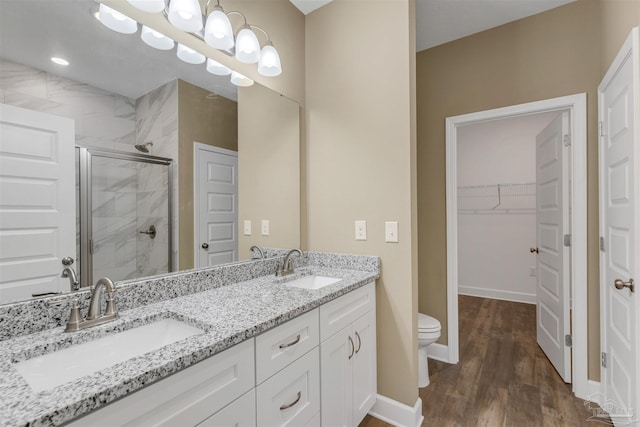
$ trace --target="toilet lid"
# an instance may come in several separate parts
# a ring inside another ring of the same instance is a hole
[[[440,322],[436,319],[430,316],[418,312],[418,331],[429,331],[440,330],[441,326]]]

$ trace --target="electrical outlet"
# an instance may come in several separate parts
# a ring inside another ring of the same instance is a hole
[[[366,221],[359,220],[361,221],[355,221],[355,240],[367,240],[366,225]]]
[[[532,266],[533,267],[529,267],[529,276],[532,277],[536,277],[537,274],[536,267]]]
[[[396,243],[399,241],[398,234],[398,222],[396,221],[388,221],[386,222],[385,223],[385,241],[388,242]]]
[[[261,235],[266,236],[268,236],[270,231],[269,228],[270,228],[269,221],[270,220],[262,220],[261,223]]]
[[[250,236],[252,233],[252,225],[251,220],[244,220],[243,229],[243,234],[246,236]]]

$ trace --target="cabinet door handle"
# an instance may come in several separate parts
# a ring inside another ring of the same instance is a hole
[[[280,344],[279,347],[281,349],[287,348],[295,345],[299,342],[301,338],[300,334],[297,335],[297,336],[292,342],[284,344]]]
[[[348,338],[351,345],[351,353],[348,358],[350,361],[353,356],[355,352],[355,346],[353,341],[351,337],[349,336]]]
[[[298,391],[297,394],[297,398],[292,402],[291,403],[280,406],[280,411],[285,410],[290,408],[294,406],[300,401],[301,397],[301,391]]]
[[[355,351],[356,354],[360,351],[361,347],[361,339],[357,331],[356,330],[355,334],[358,340],[358,347]]]

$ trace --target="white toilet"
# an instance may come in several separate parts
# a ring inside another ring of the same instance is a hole
[[[441,325],[438,320],[430,316],[418,312],[418,343],[419,347],[418,354],[419,376],[418,381],[420,389],[421,388],[428,386],[430,382],[429,380],[428,365],[427,349],[429,345],[437,341],[441,333]]]

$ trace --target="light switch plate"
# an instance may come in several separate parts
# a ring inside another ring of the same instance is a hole
[[[270,231],[269,228],[270,228],[269,221],[270,220],[262,220],[261,223],[261,235],[266,236],[268,236]]]
[[[399,241],[398,232],[398,222],[396,221],[388,221],[386,222],[385,223],[385,241],[387,242],[396,243]]]
[[[367,234],[366,230],[367,226],[366,225],[366,221],[360,220],[356,221],[355,222],[355,240],[367,240]]]
[[[243,234],[246,236],[250,236],[252,233],[252,225],[251,220],[244,220],[243,229]]]

